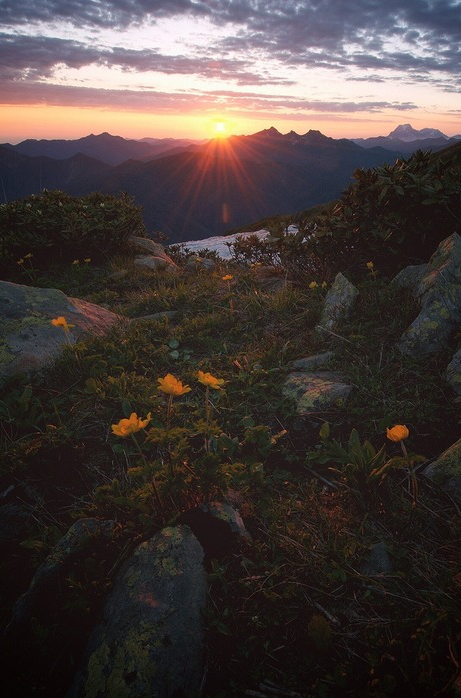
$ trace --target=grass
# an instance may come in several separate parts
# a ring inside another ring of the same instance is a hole
[[[214,271],[175,275],[138,270],[130,257],[118,257],[99,267],[52,269],[22,281],[62,289],[65,293],[101,304],[130,318],[166,311],[177,311],[175,317],[133,322],[114,329],[107,338],[90,340],[65,350],[63,358],[45,374],[26,381],[11,379],[0,401],[1,492],[14,483],[29,514],[21,540],[7,549],[2,561],[2,621],[7,624],[15,598],[27,588],[35,570],[73,521],[83,516],[115,518],[121,529],[116,549],[75,563],[59,592],[56,615],[37,619],[11,659],[18,694],[50,697],[63,695],[118,565],[134,545],[199,502],[234,497],[253,539],[210,565],[206,633],[209,658],[205,698],[237,698],[263,685],[310,697],[356,696],[455,696],[459,693],[461,559],[459,554],[460,512],[454,501],[420,476],[417,506],[413,507],[404,470],[391,470],[381,485],[364,485],[357,472],[317,461],[321,423],[330,422],[331,437],[345,445],[353,428],[377,450],[385,443],[386,425],[408,424],[408,451],[430,460],[460,436],[458,407],[443,380],[444,355],[421,361],[402,357],[395,347],[399,336],[413,318],[416,308],[409,297],[382,279],[365,277],[358,283],[360,294],[352,318],[333,335],[316,332],[324,292],[286,281],[270,291],[259,283],[254,270],[222,262]],[[291,361],[327,349],[336,352],[331,367],[339,369],[356,388],[348,405],[305,423],[281,392]],[[131,440],[114,437],[109,427],[133,411],[153,421],[137,435],[143,459]],[[171,429],[166,433],[168,397],[157,391],[158,379],[170,372],[193,390],[172,400]],[[373,576],[366,569],[374,545],[385,546],[391,565],[390,574]],[[211,416],[206,413],[204,388],[196,381],[199,369],[225,380],[224,390],[211,391]],[[154,477],[163,503],[160,509],[151,490]],[[398,445],[386,444],[389,457],[398,454]],[[226,273],[234,275],[230,288],[221,278]]]

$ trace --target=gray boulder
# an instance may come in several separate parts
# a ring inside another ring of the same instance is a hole
[[[413,322],[400,339],[399,348],[402,353],[414,356],[420,356],[446,348],[451,335],[461,322],[461,237],[456,233],[442,241],[427,265],[419,267],[410,267],[399,273],[392,283],[409,288],[420,304],[420,312]]]
[[[338,273],[325,299],[324,306],[319,324],[320,328],[331,331],[335,328],[338,323],[347,319],[352,311],[352,308],[358,294],[358,290],[342,273]]]
[[[424,470],[424,475],[440,486],[451,496],[461,503],[461,439],[460,439],[452,445]]]
[[[51,363],[61,355],[64,345],[69,342],[73,344],[86,334],[104,335],[120,320],[119,316],[104,308],[82,300],[68,297],[57,289],[44,289],[0,281],[0,377],[23,373],[29,374]],[[71,327],[67,338],[62,328],[53,326],[51,320],[62,315]]]
[[[150,239],[133,236],[127,242],[137,250],[143,253],[135,258],[135,265],[156,271],[159,269],[169,269],[171,272],[177,270],[177,266],[171,258],[165,251],[162,245]]]
[[[178,696],[185,698],[199,695],[204,675],[203,651],[204,645],[201,615],[206,603],[206,574],[202,564],[204,550],[186,525],[166,529],[140,545],[121,568],[104,609],[103,620],[90,639],[86,654],[85,666],[68,694],[68,698],[171,698]]]

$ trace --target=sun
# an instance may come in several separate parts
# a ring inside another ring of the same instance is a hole
[[[229,127],[227,122],[223,119],[217,119],[212,122],[211,130],[214,138],[224,138],[228,137],[229,133]]]

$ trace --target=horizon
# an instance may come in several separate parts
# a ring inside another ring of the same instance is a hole
[[[218,136],[252,134],[274,125],[280,132],[318,130],[332,138],[366,138],[387,134],[403,122],[411,122],[415,129],[436,128],[450,137],[461,133],[458,47],[461,40],[460,0],[408,0],[404,7],[396,0],[389,0],[384,8],[379,0],[356,0],[346,5],[338,0],[313,1],[272,0],[269,10],[261,0],[229,0],[225,3],[191,0],[132,0],[128,11],[125,0],[76,0],[70,5],[64,0],[23,1],[1,0],[0,11],[2,26],[0,61],[0,136],[3,142],[17,143],[29,138],[74,140],[90,133],[109,132],[134,141],[149,137],[203,140]]]
[[[106,130],[97,133],[93,131],[74,138],[58,137],[60,138],[36,138],[29,136],[20,140],[12,141],[7,141],[0,136],[0,144],[18,145],[18,144],[28,140],[46,140],[53,141],[57,140],[70,141],[78,140],[92,136],[99,137],[106,134],[114,138],[119,137],[128,141],[130,140],[141,141],[148,139],[169,140],[167,139],[180,140],[189,140],[202,143],[215,139],[227,139],[233,137],[243,137],[256,135],[256,133],[274,128],[282,135],[287,135],[292,132],[301,137],[312,131],[319,132],[324,136],[334,138],[334,137],[320,131],[320,129],[310,128],[305,132],[296,131],[295,129],[283,132],[278,129],[271,124],[253,133],[223,133],[219,128],[214,135],[202,139],[185,136],[160,136],[146,135],[136,138],[124,136],[118,133],[112,133]],[[387,134],[381,133],[371,137],[386,137],[399,126],[409,126],[414,129],[413,124],[409,123],[399,124]],[[442,132],[445,137],[452,138],[460,137],[461,133],[456,133],[451,135]],[[369,137],[358,136],[347,139],[350,140],[365,138]],[[422,126],[420,130],[426,128],[436,128],[430,125]],[[339,136],[338,140],[344,137]]]

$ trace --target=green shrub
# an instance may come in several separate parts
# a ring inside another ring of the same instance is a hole
[[[46,268],[52,262],[68,263],[76,259],[92,258],[94,261],[115,254],[131,235],[141,234],[145,231],[141,215],[141,209],[133,205],[132,200],[126,195],[117,198],[99,193],[94,193],[80,197],[74,197],[60,191],[45,191],[43,193],[25,198],[0,207],[0,270],[8,272],[8,268],[21,262],[25,256],[33,259],[34,268]]]
[[[439,242],[458,229],[461,222],[461,169],[458,164],[445,162],[419,150],[407,160],[397,160],[394,165],[386,165],[370,170],[357,170],[354,174],[355,180],[342,195],[340,200],[331,212],[318,219],[316,233],[317,238],[331,237],[347,256],[353,255],[355,263],[378,258],[383,266],[385,258],[390,266],[395,267],[401,257],[406,258],[400,266],[412,261],[426,261]]]

